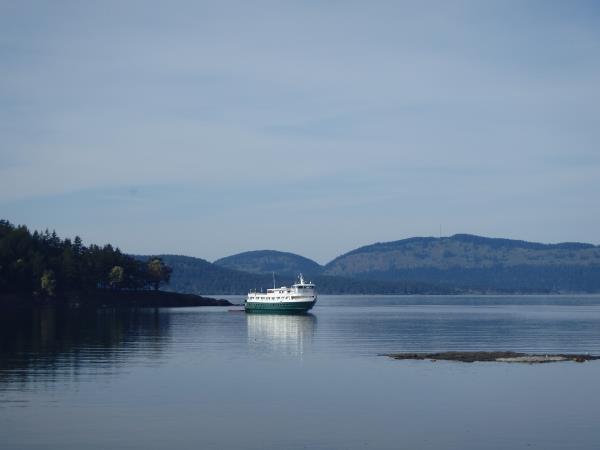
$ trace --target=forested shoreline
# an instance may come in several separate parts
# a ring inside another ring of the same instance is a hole
[[[84,246],[80,237],[61,239],[55,231],[31,231],[24,225],[15,225],[5,220],[0,220],[0,296],[4,298],[40,301],[61,301],[70,299],[85,302],[87,298],[108,299],[112,296],[126,298],[125,293],[149,291],[158,291],[161,285],[169,283],[172,270],[158,257],[149,257],[145,262],[135,259],[109,244],[102,246],[93,244]]]

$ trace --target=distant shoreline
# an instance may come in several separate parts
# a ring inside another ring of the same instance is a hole
[[[15,294],[0,294],[0,306],[15,307],[28,307],[41,305],[56,306],[97,307],[185,307],[208,306],[234,306],[228,300],[191,294],[187,294],[163,291],[152,291],[148,290],[134,291],[113,291],[107,290],[88,293],[72,293],[51,298],[22,297]]]
[[[394,293],[388,294],[342,293],[338,294],[332,293],[319,293],[319,297],[343,297],[347,296],[360,297],[439,297],[565,297],[569,296],[586,297],[600,297],[600,292],[596,292],[592,293],[586,292],[581,293],[577,292],[566,292],[564,293],[480,293],[469,293],[461,294],[457,293],[449,294],[441,294],[437,293],[427,294],[422,293],[406,294],[400,294]],[[208,296],[215,297],[221,296],[228,297],[245,297],[248,293],[240,294],[225,293],[223,294],[207,294]]]

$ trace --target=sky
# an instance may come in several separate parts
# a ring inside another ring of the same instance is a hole
[[[600,3],[592,1],[552,2],[543,1],[291,2],[203,1],[0,1],[0,217],[36,229],[55,229],[63,237],[81,236],[86,243],[112,243],[127,252],[144,254],[173,253],[214,259],[247,250],[272,249],[295,252],[324,263],[358,246],[410,237],[465,233],[548,242],[579,241],[600,244]]]

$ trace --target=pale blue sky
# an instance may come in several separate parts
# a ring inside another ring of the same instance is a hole
[[[453,234],[461,232],[548,242],[581,241],[600,243],[600,8],[597,2],[457,2],[130,2],[0,1],[0,217],[35,228],[55,228],[63,236],[81,235],[86,242],[113,242],[126,251],[140,253],[180,253],[212,259],[241,251],[268,248],[293,251],[323,262],[360,245],[421,235]]]

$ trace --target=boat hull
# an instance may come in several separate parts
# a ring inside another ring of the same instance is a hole
[[[252,313],[275,313],[279,312],[284,313],[301,313],[309,311],[313,307],[316,302],[315,300],[310,301],[296,302],[245,302],[245,311]]]

